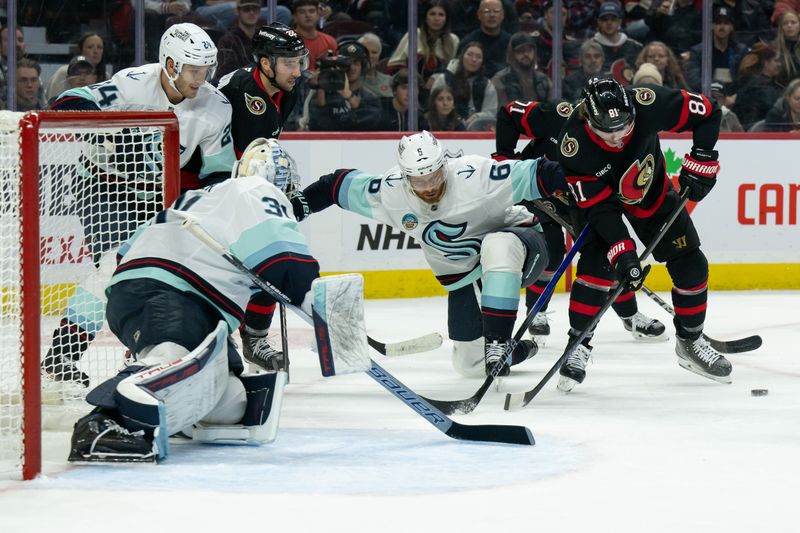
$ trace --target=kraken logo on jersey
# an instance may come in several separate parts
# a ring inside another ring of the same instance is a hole
[[[456,225],[450,224],[440,221],[434,221],[427,226],[423,232],[422,239],[424,243],[442,252],[448,259],[455,260],[459,260],[476,256],[480,253],[481,242],[477,239],[468,239],[458,240],[466,231],[467,226],[466,222]]]
[[[635,100],[642,105],[650,105],[654,102],[656,98],[656,94],[652,89],[646,88],[635,88]]]
[[[561,153],[566,157],[572,157],[578,152],[579,146],[577,139],[565,135],[561,143]]]
[[[556,106],[556,110],[559,115],[563,117],[569,117],[574,109],[572,104],[568,102],[561,102]]]
[[[255,115],[261,115],[265,112],[267,107],[265,101],[261,97],[257,97],[252,96],[245,92],[244,94],[246,106],[251,113]]]
[[[403,216],[401,220],[402,225],[406,230],[411,231],[415,229],[418,225],[418,220],[416,216],[412,213],[408,213]]]
[[[638,159],[625,171],[619,183],[619,195],[622,202],[629,204],[635,204],[640,203],[647,193],[653,181],[655,168],[655,162],[653,154],[648,154],[642,163]]]

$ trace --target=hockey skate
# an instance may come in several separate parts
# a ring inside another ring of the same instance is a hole
[[[253,335],[244,328],[240,331],[242,342],[242,355],[248,362],[264,370],[271,371],[286,370],[287,362],[283,352],[275,349],[269,345],[268,335],[259,336]]]
[[[152,440],[145,437],[143,431],[131,432],[122,427],[111,418],[100,413],[92,413],[80,419],[75,425],[71,441],[71,449],[68,462],[156,462],[156,448]]]
[[[535,315],[528,327],[528,333],[535,339],[538,344],[543,345],[547,336],[549,336],[551,331],[546,312],[542,311]]]
[[[557,388],[561,391],[567,393],[571,391],[576,385],[584,381],[586,373],[585,368],[591,356],[591,349],[580,343],[568,357],[567,360],[560,368],[560,376]]]
[[[484,361],[485,375],[490,375],[492,369],[499,360],[505,356],[508,343],[495,340],[489,341],[487,338],[484,348]],[[528,340],[523,340],[518,343],[511,354],[511,365],[516,365],[534,356],[538,351],[538,346],[534,341]],[[497,376],[507,376],[510,372],[510,368],[508,362],[506,361]]]
[[[621,319],[625,329],[630,332],[635,340],[646,342],[659,342],[668,340],[670,338],[665,333],[666,329],[664,324],[657,320],[649,317],[638,311],[636,314],[630,317]]]
[[[732,365],[721,353],[714,349],[702,335],[696,339],[684,339],[676,335],[676,353],[678,357],[678,362],[681,367],[702,376],[721,383],[731,384],[732,380],[730,376],[732,369]]]

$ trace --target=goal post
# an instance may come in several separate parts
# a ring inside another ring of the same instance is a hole
[[[102,293],[103,264],[106,278],[115,263],[108,259],[137,226],[175,199],[180,191],[180,148],[178,120],[172,112],[125,111],[121,112],[44,111],[24,113],[0,112],[0,246],[4,247],[0,258],[0,431],[0,478],[33,479],[42,469],[43,404],[53,411],[52,417],[60,421],[62,429],[71,428],[78,412],[88,410],[82,399],[90,389],[43,371],[42,360],[50,348],[54,324],[86,279],[92,277],[96,292]],[[102,338],[102,349],[90,349],[91,355],[75,361],[76,367],[91,378],[92,387],[120,369],[125,350],[102,325],[91,331],[91,339]],[[106,360],[105,366],[95,364],[95,360]],[[44,396],[42,387],[51,387]]]

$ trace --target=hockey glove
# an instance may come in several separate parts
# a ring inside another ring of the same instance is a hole
[[[517,160],[521,158],[519,153],[496,152],[490,155],[492,159],[498,162],[509,160]]]
[[[608,261],[614,269],[620,283],[624,284],[627,290],[634,291],[638,290],[641,286],[648,271],[643,270],[635,249],[635,244],[632,240],[628,239],[614,244],[609,250],[607,257]]]
[[[298,189],[290,190],[287,195],[292,205],[294,215],[298,222],[303,220],[311,214],[311,209],[302,191]]]
[[[716,176],[719,170],[718,153],[716,150],[709,150],[693,148],[690,154],[685,155],[681,168],[679,176],[679,183],[682,189],[688,189],[688,194],[689,200],[697,202],[703,199],[710,191],[716,183]]]

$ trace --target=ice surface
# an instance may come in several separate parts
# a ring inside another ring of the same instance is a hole
[[[734,365],[733,384],[724,386],[678,368],[674,351],[674,330],[669,324],[670,342],[642,343],[634,341],[612,313],[601,322],[586,380],[567,396],[556,391],[554,379],[526,409],[509,413],[502,411],[503,394],[491,391],[472,415],[455,418],[462,423],[521,423],[532,429],[538,444],[531,448],[458,442],[440,433],[365,375],[320,378],[316,357],[310,350],[311,330],[297,318],[289,317],[292,375],[286,394],[278,440],[265,447],[206,446],[176,442],[166,463],[155,466],[119,467],[68,467],[62,460],[46,463],[47,475],[32,482],[6,482],[0,486],[0,532],[114,532],[187,531],[191,523],[196,531],[335,532],[607,531],[612,532],[798,532],[795,507],[800,489],[800,292],[781,292],[712,292],[705,333],[724,340],[760,333],[765,343],[757,352],[728,356]],[[446,334],[446,300],[432,299],[366,301],[368,333],[380,341],[395,341],[435,331]],[[458,378],[450,368],[448,341],[434,352],[388,359],[375,353],[376,360],[415,391],[433,398],[464,398],[475,392],[481,381]],[[529,389],[556,359],[566,343],[567,297],[560,293],[551,305],[552,336],[534,359],[519,367],[500,384],[501,392]],[[44,445],[58,457],[67,457],[67,434],[49,435]],[[643,295],[639,295],[640,311],[668,323],[665,313]],[[766,397],[750,397],[753,388],[770,389]]]

